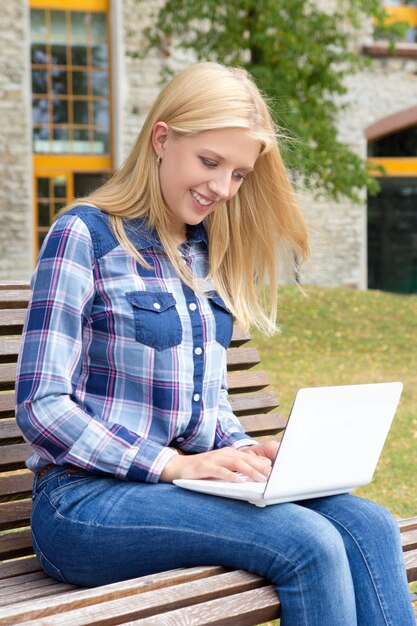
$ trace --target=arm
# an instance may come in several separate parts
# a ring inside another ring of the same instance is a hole
[[[73,464],[86,469],[125,479],[156,482],[164,466],[176,453],[117,424],[102,421],[99,415],[90,415],[74,396],[82,371],[83,357],[83,326],[88,320],[95,295],[94,284],[95,259],[89,230],[78,217],[67,215],[59,219],[51,230],[43,247],[32,285],[33,293],[25,325],[23,343],[18,366],[17,393],[17,422],[25,437],[40,456],[58,464]]]

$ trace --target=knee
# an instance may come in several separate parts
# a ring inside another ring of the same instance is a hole
[[[320,532],[312,533],[306,537],[305,548],[310,562],[319,564],[321,569],[327,569],[331,572],[335,567],[339,568],[347,563],[347,557],[345,547],[342,536],[332,525],[328,524],[326,528],[321,528]]]
[[[292,549],[287,555],[290,561],[295,568],[311,567],[317,570],[326,570],[330,571],[337,567],[347,563],[347,557],[344,543],[342,537],[338,531],[329,521],[322,517],[317,517],[310,520],[310,525],[293,530],[292,541]]]
[[[308,581],[319,589],[325,590],[328,586],[333,589],[340,588],[348,588],[351,581],[349,563],[343,539],[337,530],[325,520],[320,520],[319,524],[313,524],[301,533],[295,532],[291,550],[286,555],[285,565],[279,558],[273,563],[277,570],[274,575],[268,575],[279,587],[294,579]]]
[[[381,531],[385,530],[389,533],[397,531],[398,527],[397,521],[390,511],[376,502],[355,496],[350,496],[350,501],[349,514],[347,519],[354,523],[354,525],[365,530],[368,528],[377,531]]]
[[[382,540],[399,537],[399,529],[397,520],[390,511],[381,505],[371,501],[365,501],[363,511],[362,522],[365,523],[371,533]]]

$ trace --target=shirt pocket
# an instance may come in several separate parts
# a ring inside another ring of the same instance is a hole
[[[221,344],[224,348],[228,348],[232,337],[233,329],[233,316],[221,297],[215,291],[207,292],[207,294],[215,320],[216,328],[216,341]]]
[[[176,306],[176,301],[173,295],[168,292],[135,291],[126,293],[127,300],[132,304],[134,316],[136,340],[140,343],[160,351],[173,347],[181,343],[182,339],[182,328],[180,318]]]

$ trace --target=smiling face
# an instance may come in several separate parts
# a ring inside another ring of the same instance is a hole
[[[235,196],[248,173],[253,170],[257,158],[261,149],[261,143],[249,135],[245,130],[234,128],[212,130],[176,138],[164,122],[157,122],[153,132],[153,146],[157,155],[162,159],[159,168],[160,182],[162,194],[171,216],[173,238],[180,240],[185,239],[186,225],[196,225],[221,204]]]

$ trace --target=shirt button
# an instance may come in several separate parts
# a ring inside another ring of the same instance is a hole
[[[177,437],[177,442],[182,442],[184,441],[184,437]]]
[[[161,306],[158,302],[154,302],[153,305],[153,307],[157,310],[158,310],[162,307]]]
[[[196,355],[201,355],[203,351],[201,347],[196,347],[194,351]]]
[[[191,303],[189,304],[189,308],[191,311],[195,311],[197,309],[197,305],[195,303]]]
[[[197,394],[194,394],[193,398],[195,402],[198,402],[200,399],[200,394],[196,393]]]

